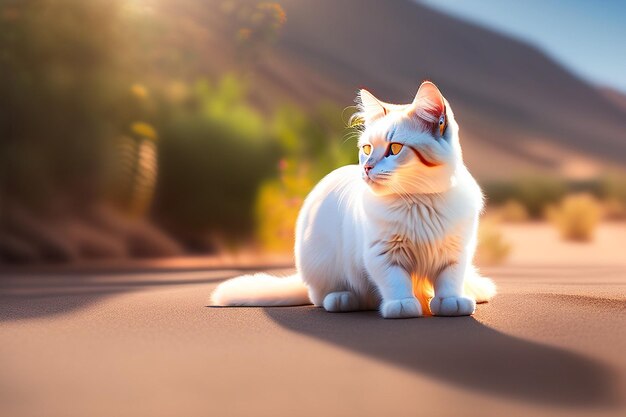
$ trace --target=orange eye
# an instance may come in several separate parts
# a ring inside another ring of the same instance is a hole
[[[370,155],[372,148],[372,146],[368,144],[362,146],[362,150],[365,155]]]
[[[402,144],[398,143],[392,143],[390,146],[390,152],[392,155],[396,155],[402,150],[403,146]]]
[[[439,119],[439,129],[440,135],[443,135],[447,126],[446,117],[445,115],[441,115]]]

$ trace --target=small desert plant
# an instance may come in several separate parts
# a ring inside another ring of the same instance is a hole
[[[604,177],[599,180],[600,192],[600,197],[604,204],[604,217],[610,220],[622,220],[626,219],[626,179],[625,175],[613,174]]]
[[[626,204],[626,176],[618,174],[610,174],[599,179],[599,195],[602,200],[615,200],[621,202],[622,204]]]
[[[263,249],[274,253],[288,253],[293,250],[296,220],[301,206],[307,193],[314,185],[304,169],[298,171],[286,160],[281,160],[279,165],[281,173],[280,178],[265,182],[258,191],[256,206],[257,239]]]
[[[582,241],[587,241],[591,240],[600,219],[601,213],[601,207],[597,200],[590,194],[573,194],[564,198],[560,204],[556,206],[550,206],[546,211],[546,216],[559,230],[563,238],[567,240]]]
[[[513,222],[517,223],[526,221],[529,219],[529,215],[528,211],[525,206],[518,201],[513,199],[510,199],[503,204],[499,209],[499,215],[501,220],[505,222]]]
[[[496,206],[504,204],[510,200],[515,200],[525,207],[528,214],[531,218],[537,219],[541,217],[547,205],[556,203],[561,200],[568,190],[567,184],[558,178],[543,176],[524,176],[511,181],[499,181],[484,184],[483,188],[489,203]]]
[[[603,218],[610,220],[626,220],[626,203],[623,202],[617,199],[612,198],[603,202]]]
[[[496,222],[492,220],[483,220],[480,224],[478,235],[478,245],[476,255],[476,261],[478,265],[493,265],[501,263],[507,258],[511,250],[511,244],[507,242],[501,230]]]

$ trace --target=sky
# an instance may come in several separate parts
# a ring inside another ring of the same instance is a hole
[[[432,8],[525,41],[538,47],[583,79],[600,86],[609,86],[626,93],[626,0],[603,0],[599,1],[567,0],[417,0]]]

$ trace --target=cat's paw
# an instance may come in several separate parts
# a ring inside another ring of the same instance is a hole
[[[430,302],[430,309],[432,314],[438,316],[466,316],[471,315],[474,313],[476,306],[475,300],[464,296],[456,297],[434,297]]]
[[[342,291],[340,292],[333,292],[326,295],[323,301],[323,306],[326,311],[331,312],[346,312],[358,310],[358,300],[355,294],[351,292],[347,291]]]
[[[403,298],[405,299],[383,301],[380,310],[382,317],[387,319],[406,318],[418,317],[422,316],[422,309],[418,300],[414,298]]]

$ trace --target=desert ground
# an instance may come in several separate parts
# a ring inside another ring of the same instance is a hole
[[[505,225],[505,234],[515,248],[505,264],[482,269],[498,283],[499,295],[490,303],[479,305],[474,317],[383,320],[374,312],[331,314],[310,306],[275,308],[208,308],[208,294],[222,280],[240,273],[237,263],[219,263],[208,259],[161,261],[104,267],[64,267],[3,269],[0,287],[0,416],[360,416],[389,415],[540,416],[617,416],[626,414],[626,333],[626,224],[603,224],[593,244],[564,243],[550,226],[543,224]]]

